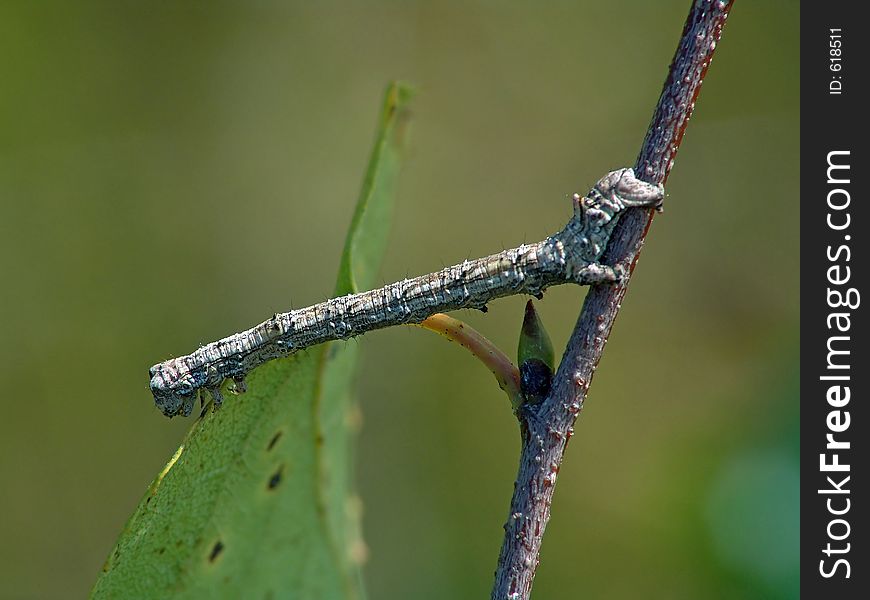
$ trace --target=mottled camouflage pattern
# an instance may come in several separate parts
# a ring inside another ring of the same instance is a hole
[[[567,283],[589,285],[619,281],[619,274],[612,268],[598,263],[619,216],[628,207],[659,207],[664,197],[663,188],[638,180],[631,168],[608,172],[585,197],[574,194],[574,215],[563,230],[544,240],[443,269],[437,272],[394,283],[375,290],[340,297],[305,308],[279,314],[253,328],[206,345],[187,355],[165,361],[150,368],[151,388],[157,405],[166,416],[189,415],[201,390],[209,390],[218,406],[221,402],[220,386],[225,379],[235,379],[237,389],[243,390],[245,374],[265,362],[326,341],[349,338],[373,330],[400,324],[421,322],[433,314],[464,308],[483,308],[492,299],[517,294],[540,295],[546,287]]]

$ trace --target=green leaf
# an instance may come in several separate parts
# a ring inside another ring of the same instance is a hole
[[[272,598],[349,599],[363,597],[358,568],[365,553],[359,526],[359,501],[353,496],[351,451],[356,409],[351,400],[351,383],[359,345],[337,342],[265,364],[247,376],[248,392],[227,398],[221,410],[206,412],[193,426],[180,448],[152,484],[123,531],[92,591],[92,598]],[[407,87],[397,83],[389,86],[372,155],[345,247],[335,293],[344,294],[372,284],[384,251],[410,93]]]

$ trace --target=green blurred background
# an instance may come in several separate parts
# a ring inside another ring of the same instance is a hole
[[[273,312],[322,300],[332,288],[342,244],[365,167],[384,85],[398,77],[418,84],[413,133],[383,280],[390,281],[543,237],[561,227],[570,213],[569,192],[584,191],[605,171],[634,161],[686,15],[687,0],[588,2],[256,2],[4,2],[0,8],[0,325],[4,342],[0,348],[0,598],[68,598],[85,596],[127,517],[193,421],[167,420],[153,407],[146,370],[153,363],[258,322]],[[563,466],[535,588],[535,598],[796,598],[798,579],[798,334],[799,3],[737,0],[669,183],[665,214],[657,218]],[[514,478],[519,441],[516,424],[489,372],[456,346],[414,327],[365,335],[359,388],[365,421],[357,459],[369,556],[366,573],[371,598],[488,598]],[[512,354],[525,298],[493,302],[489,313],[460,315]],[[583,300],[580,288],[552,289],[538,306],[560,354]]]

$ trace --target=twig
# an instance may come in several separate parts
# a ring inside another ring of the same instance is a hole
[[[417,325],[439,334],[451,341],[456,342],[468,350],[490,370],[496,378],[500,388],[506,393],[512,406],[518,406],[522,398],[520,386],[520,373],[509,357],[489,340],[468,324],[442,313],[437,313]]]
[[[495,600],[523,600],[529,597],[539,558],[542,540],[550,515],[550,508],[556,481],[566,447],[628,285],[628,276],[621,284],[593,286],[587,294],[583,307],[554,380],[550,395],[538,406],[524,406],[518,413],[523,434],[520,463],[491,598]],[[733,1],[694,0],[678,46],[636,164],[635,172],[639,178],[653,184],[664,183],[672,166],[704,77],[717,45]],[[629,275],[633,270],[655,211],[637,208],[626,213],[612,235],[602,260],[604,264],[625,266]]]

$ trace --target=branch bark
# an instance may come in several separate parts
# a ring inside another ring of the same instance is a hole
[[[547,398],[538,406],[524,405],[518,412],[522,433],[522,446],[519,467],[491,597],[495,600],[525,600],[530,595],[557,478],[566,448],[617,314],[654,214],[650,209],[633,209],[624,215],[610,238],[602,263],[623,266],[627,275],[622,284],[593,286],[588,293]],[[635,175],[651,184],[665,183],[673,164],[702,83],[722,33],[724,23],[734,1],[693,0],[683,32],[635,166]]]

